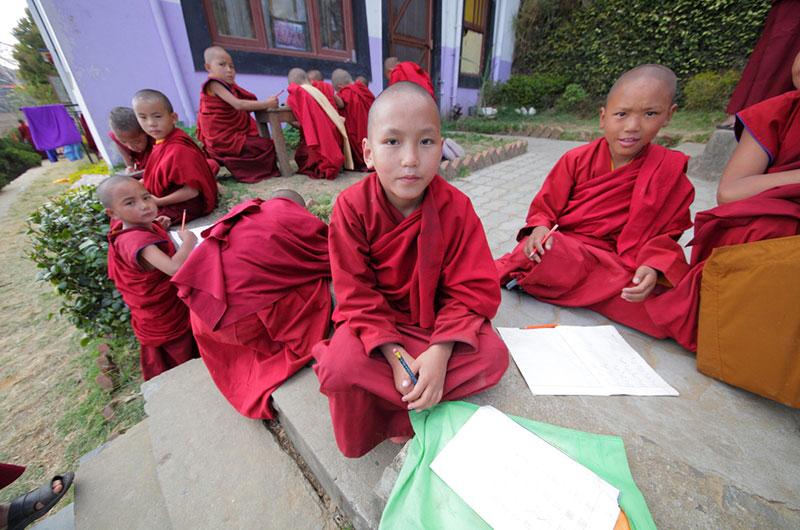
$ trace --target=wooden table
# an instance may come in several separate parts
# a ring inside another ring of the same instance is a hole
[[[283,106],[278,108],[259,111],[254,113],[258,127],[260,136],[266,138],[273,138],[278,159],[278,166],[282,176],[290,176],[294,174],[290,161],[285,139],[282,130],[281,123],[287,123],[294,122],[295,118],[291,110],[288,106]]]

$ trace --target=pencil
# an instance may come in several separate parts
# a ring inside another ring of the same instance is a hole
[[[401,352],[399,350],[395,349],[393,353],[396,355],[402,366],[409,376],[413,384],[416,385],[417,383],[417,379],[415,375],[405,360],[402,356]]]
[[[183,209],[181,231],[185,230],[186,214],[186,209]]]
[[[542,240],[541,243],[542,247],[543,246],[553,233],[558,229],[559,225],[555,224],[546,234]]]
[[[277,98],[278,97],[286,90],[284,89],[281,90],[281,91],[274,96],[275,97]]]

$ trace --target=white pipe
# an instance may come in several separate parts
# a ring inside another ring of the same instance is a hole
[[[505,31],[507,27],[506,21],[507,5],[507,0],[498,0],[495,15],[495,21],[494,42],[492,46],[493,50],[492,58],[490,56],[491,64],[491,74],[490,78],[495,82],[499,81],[499,71],[495,67],[495,60],[500,61],[503,53],[505,35]]]
[[[463,23],[463,8],[464,2],[458,2],[456,10],[456,19],[454,28],[453,59],[453,68],[452,83],[449,108],[452,110],[454,106],[458,88],[458,81],[460,66],[461,39],[460,39]]]
[[[194,123],[196,119],[193,106],[186,87],[177,57],[168,32],[160,5],[160,0],[149,0],[150,5],[158,33],[162,43],[169,68],[174,80],[183,111],[182,120],[188,123]]]

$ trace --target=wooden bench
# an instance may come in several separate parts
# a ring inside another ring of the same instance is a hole
[[[260,136],[266,138],[272,138],[274,142],[278,161],[278,166],[282,176],[290,176],[294,174],[290,161],[285,139],[282,130],[281,123],[287,123],[294,122],[295,118],[291,110],[288,106],[283,106],[276,109],[271,109],[254,112]]]

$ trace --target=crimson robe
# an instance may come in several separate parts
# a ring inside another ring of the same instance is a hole
[[[313,178],[326,179],[331,180],[336,178],[343,168],[345,161],[345,157],[343,153],[343,138],[339,130],[313,97],[298,85],[293,83],[288,86],[288,93],[287,104],[291,109],[301,128],[300,142],[295,152],[295,159],[298,165],[298,172]]]
[[[685,174],[687,156],[654,144],[648,145],[636,159],[616,170],[611,170],[611,157],[607,141],[601,138],[567,152],[554,167],[530,205],[525,227],[517,234],[518,246],[496,261],[501,284],[516,279],[523,290],[541,300],[563,306],[590,308],[612,319],[657,337],[665,334],[652,321],[641,303],[628,302],[620,298],[622,288],[629,286],[637,268],[644,264],[660,271],[670,284],[677,285],[688,269],[683,250],[677,242],[683,232],[691,226],[690,206],[694,197],[694,188]],[[522,249],[534,226],[550,227],[559,224],[558,231],[552,234],[553,247],[545,252],[539,264],[529,259]]]
[[[394,67],[390,73],[389,82],[389,86],[400,81],[408,81],[419,85],[429,92],[432,98],[436,100],[435,92],[429,74],[417,64],[413,62],[400,62]]]
[[[331,299],[329,290],[330,270],[327,245],[327,226],[304,208],[287,199],[276,198],[265,202],[260,199],[249,200],[237,206],[203,233],[205,240],[192,253],[171,281],[178,287],[178,295],[191,309],[191,323],[203,359],[218,389],[240,413],[250,418],[273,418],[268,398],[287,379],[310,361],[312,345],[325,337],[330,324]]]
[[[188,310],[177,296],[177,290],[170,282],[170,277],[158,269],[145,270],[139,261],[140,251],[151,245],[155,245],[167,255],[173,256],[176,250],[167,233],[159,224],[154,222],[150,228],[132,227],[125,229],[120,221],[114,220],[111,225],[108,237],[108,274],[130,310],[132,327],[141,347],[140,360],[143,378],[147,380],[171,368],[198,356],[197,349],[189,323]]]
[[[200,105],[197,124],[197,137],[204,147],[209,156],[229,169],[235,179],[241,182],[252,183],[268,178],[281,175],[276,162],[276,154],[273,141],[259,136],[257,126],[250,112],[236,109],[219,97],[206,91],[211,82],[219,83],[238,99],[256,101],[257,97],[252,93],[235,84],[230,85],[218,79],[208,78],[201,88]]]
[[[25,467],[4,463],[0,463],[0,489],[4,488],[15,481],[25,470]]]
[[[333,107],[338,110],[338,106],[336,104],[334,96],[335,91],[331,83],[323,81],[311,81],[312,86],[313,86],[323,93],[330,102]]]
[[[367,137],[368,114],[375,99],[369,88],[362,84],[354,82],[340,89],[338,94],[345,104],[344,108],[340,111],[345,120],[345,124],[352,153],[355,169],[363,170],[367,169],[363,153],[363,139]]]
[[[726,110],[727,114],[734,114],[755,104],[793,89],[791,66],[800,49],[800,3],[796,0],[775,0],[771,8],[759,39],[743,71],[740,79],[730,99]]]
[[[405,218],[388,200],[374,172],[339,195],[331,219],[329,242],[336,306],[333,316],[336,328],[331,340],[319,343],[313,349],[321,393],[327,394],[336,442],[346,457],[361,457],[386,438],[413,435],[407,408],[394,384],[392,369],[378,348],[385,343],[400,343],[415,359],[432,344],[453,341],[455,345],[448,364],[442,400],[457,400],[484,390],[499,382],[508,365],[508,351],[489,323],[500,303],[500,292],[483,228],[468,198],[439,176],[433,178],[418,209]]]
[[[199,191],[199,195],[189,200],[159,208],[159,215],[167,215],[174,224],[181,222],[184,209],[187,221],[209,214],[216,207],[218,190],[216,179],[203,153],[191,137],[179,128],[175,128],[163,140],[157,141],[149,157],[142,182],[146,189],[155,197],[163,197],[172,193],[184,186],[188,186]]]
[[[689,243],[692,247],[691,269],[684,279],[673,289],[645,302],[645,306],[659,326],[684,347],[692,351],[697,350],[697,332],[701,278],[705,261],[715,248],[800,234],[800,183],[772,188],[752,197],[721,205],[696,215],[694,239]],[[740,112],[737,116],[737,138],[745,127],[769,156],[769,164],[766,173],[772,173],[800,169],[800,91],[795,90],[762,102]]]
[[[116,145],[119,151],[125,153],[133,162],[137,170],[141,170],[146,169],[147,161],[153,149],[155,141],[151,136],[147,135],[146,134],[147,142],[145,149],[141,152],[137,152],[132,150],[119,141],[113,131],[109,131],[108,135]]]

